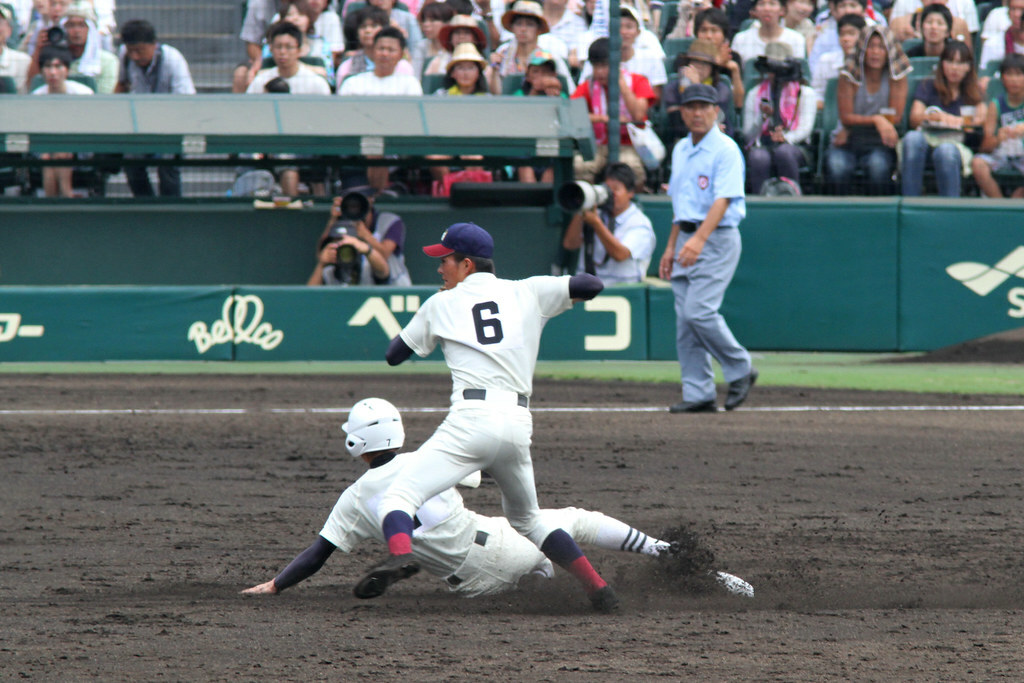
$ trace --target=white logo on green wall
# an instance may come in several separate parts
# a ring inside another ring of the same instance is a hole
[[[42,337],[44,333],[44,326],[40,325],[26,325],[22,324],[22,316],[18,313],[0,313],[0,343],[11,341],[16,337]]]
[[[387,303],[383,297],[368,297],[346,323],[350,326],[364,327],[372,321],[376,321],[390,340],[399,334],[401,326],[393,313],[414,313],[420,308],[420,295],[403,295],[397,294],[390,296]]]
[[[952,264],[945,269],[949,275],[980,296],[986,296],[1013,277],[1024,278],[1024,246],[1018,246],[993,266],[975,262],[961,262]],[[1008,294],[1008,300],[1012,306],[1008,312],[1009,317],[1024,318],[1024,287],[1013,287]]]
[[[189,341],[194,342],[199,353],[203,354],[215,345],[226,343],[248,343],[256,345],[265,350],[272,350],[282,342],[284,335],[283,331],[274,329],[270,323],[263,321],[264,305],[260,297],[253,295],[233,295],[227,297],[223,303],[221,319],[216,321],[208,328],[205,322],[197,321],[190,326],[187,337]]]

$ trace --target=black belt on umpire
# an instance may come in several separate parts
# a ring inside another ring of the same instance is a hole
[[[690,234],[694,233],[699,227],[700,223],[684,221],[677,222],[680,227],[681,232],[685,233]],[[724,226],[720,225],[717,229],[723,229],[733,227],[731,226]]]
[[[463,399],[468,400],[486,400],[487,395],[487,391],[482,389],[463,389]],[[517,398],[517,404],[521,407],[528,408],[529,404],[529,400],[527,396],[518,393]]]
[[[474,543],[482,547],[486,545],[489,534],[486,532],[478,530],[474,539]],[[444,580],[451,586],[457,586],[463,582],[463,579],[454,574],[452,574]]]

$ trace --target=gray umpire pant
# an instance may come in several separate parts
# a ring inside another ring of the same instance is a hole
[[[713,370],[711,362],[712,357],[721,364],[724,380],[731,382],[746,376],[751,370],[750,353],[738,343],[719,311],[727,288],[739,263],[741,251],[741,240],[739,230],[731,227],[716,229],[708,239],[696,263],[686,268],[676,266],[671,281],[675,303],[677,355],[681,367],[682,397],[685,402],[715,401],[716,395]],[[690,237],[684,232],[679,237],[684,240]]]

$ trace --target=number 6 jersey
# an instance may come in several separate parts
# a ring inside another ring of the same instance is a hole
[[[516,281],[501,279],[490,273],[473,273],[452,289],[439,292],[427,300],[400,334],[401,338],[417,355],[424,357],[430,354],[439,342],[452,376],[454,397],[464,389],[500,389],[530,396],[541,334],[547,320],[569,309],[572,304],[569,294],[569,276],[538,276]]]

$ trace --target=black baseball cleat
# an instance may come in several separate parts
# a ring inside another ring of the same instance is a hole
[[[618,610],[620,602],[615,592],[609,584],[591,594],[589,597],[594,608],[598,611],[604,613],[611,613]]]
[[[384,594],[389,586],[398,581],[411,577],[419,571],[420,567],[418,562],[411,553],[400,555],[392,555],[382,564],[373,569],[357,583],[353,590],[355,597],[362,599],[369,599],[378,597]]]
[[[669,412],[677,414],[680,413],[713,413],[717,411],[715,403],[712,399],[708,401],[690,402],[683,401],[675,404],[669,407]]]
[[[755,383],[759,375],[758,371],[752,367],[748,375],[729,383],[728,393],[725,403],[725,409],[730,411],[736,408],[745,401],[751,388]]]

